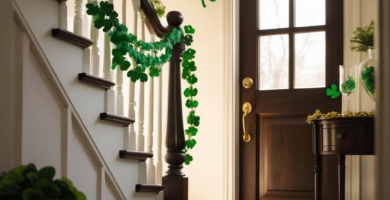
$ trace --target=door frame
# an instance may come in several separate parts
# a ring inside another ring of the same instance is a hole
[[[239,200],[239,194],[238,186],[239,180],[239,141],[236,134],[239,133],[239,115],[238,111],[239,101],[239,41],[239,4],[240,0],[223,0],[223,16],[224,34],[223,42],[224,40],[223,49],[224,49],[223,56],[223,74],[224,78],[223,91],[224,106],[223,133],[227,133],[223,138],[223,200]]]
[[[239,8],[240,0],[224,0],[223,5],[224,43],[224,50],[223,54],[224,61],[223,66],[224,82],[223,87],[224,107],[223,132],[227,134],[223,139],[223,200],[239,200],[239,137],[236,136],[240,133],[239,126],[240,119],[239,90],[241,86],[239,78]],[[360,59],[360,54],[351,52],[349,38],[352,31],[358,26],[360,26],[360,17],[361,11],[360,0],[354,1],[344,1],[344,21],[349,23],[344,23],[344,64],[355,63],[359,63]],[[347,175],[346,178],[346,200],[360,200],[360,156],[352,156],[351,159],[347,159],[346,166]],[[350,100],[353,110],[359,111],[360,101],[359,88],[357,88],[355,94]],[[343,105],[346,105],[346,100],[343,98]]]

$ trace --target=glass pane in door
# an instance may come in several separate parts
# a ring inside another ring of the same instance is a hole
[[[295,0],[295,27],[317,26],[321,25],[325,25],[326,21],[326,4],[325,0]]]
[[[289,89],[289,37],[286,33],[281,35],[263,36],[259,37],[259,49],[260,47],[259,56],[259,86],[260,90]]]
[[[260,0],[258,4],[259,4],[259,15],[260,19],[259,22],[259,26],[260,30],[271,29],[285,28],[289,27],[289,0]]]
[[[294,88],[310,88],[325,87],[325,56],[326,56],[325,52],[326,48],[325,39],[325,32],[324,31],[320,32],[316,32],[295,34],[295,54],[294,77]]]

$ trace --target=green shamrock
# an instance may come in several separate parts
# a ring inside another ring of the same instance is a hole
[[[184,26],[185,32],[185,33],[190,34],[194,34],[195,33],[195,29],[192,29],[194,28],[190,25],[186,26]]]
[[[189,128],[185,130],[185,133],[188,135],[192,136],[196,136],[198,131],[198,129],[194,127],[189,127]]]
[[[327,96],[331,96],[332,99],[335,99],[340,96],[341,92],[337,90],[337,86],[336,84],[332,84],[331,87],[332,88],[327,88],[326,92]]]
[[[191,155],[187,154],[186,153],[185,157],[186,155],[185,164],[188,165],[193,161],[193,157]]]
[[[188,47],[189,46],[192,44],[193,40],[193,36],[191,35],[186,35],[184,38],[185,43]]]
[[[184,57],[182,58],[186,60],[190,60],[196,57],[195,56],[196,51],[193,49],[190,48],[184,52],[182,56]]]
[[[186,145],[188,149],[192,149],[196,144],[197,143],[196,140],[192,139],[189,139],[185,141]]]
[[[188,97],[192,96],[190,97],[195,97],[197,95],[198,91],[197,89],[192,87],[191,85],[190,87],[185,89],[184,94],[184,96],[188,98]]]

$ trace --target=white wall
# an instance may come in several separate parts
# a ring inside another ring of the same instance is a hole
[[[224,37],[223,26],[223,0],[219,0],[212,2],[206,0],[207,8],[203,8],[200,0],[182,0],[179,4],[177,0],[163,0],[166,6],[168,11],[175,10],[180,11],[184,17],[183,25],[192,25],[196,32],[194,36],[194,42],[191,47],[197,51],[195,60],[197,65],[197,70],[196,74],[199,80],[196,86],[199,90],[199,94],[196,98],[200,103],[196,112],[201,118],[198,135],[195,137],[198,142],[195,148],[191,150],[194,160],[189,166],[185,166],[183,171],[189,178],[189,200],[223,200],[222,192],[223,188],[223,151],[223,137],[227,136],[222,131],[224,102],[223,97],[223,41]],[[189,110],[184,106],[183,113],[185,120]],[[182,91],[187,86],[187,82],[182,82]],[[165,66],[165,70],[169,67]],[[185,98],[182,102],[185,103]]]

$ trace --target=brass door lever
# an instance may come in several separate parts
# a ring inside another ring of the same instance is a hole
[[[242,120],[243,120],[243,131],[244,135],[243,136],[243,140],[246,142],[250,142],[251,140],[251,135],[248,133],[246,133],[245,126],[245,118],[250,112],[251,114],[252,109],[252,105],[248,102],[244,103],[244,104],[242,108],[243,112],[244,112]]]

